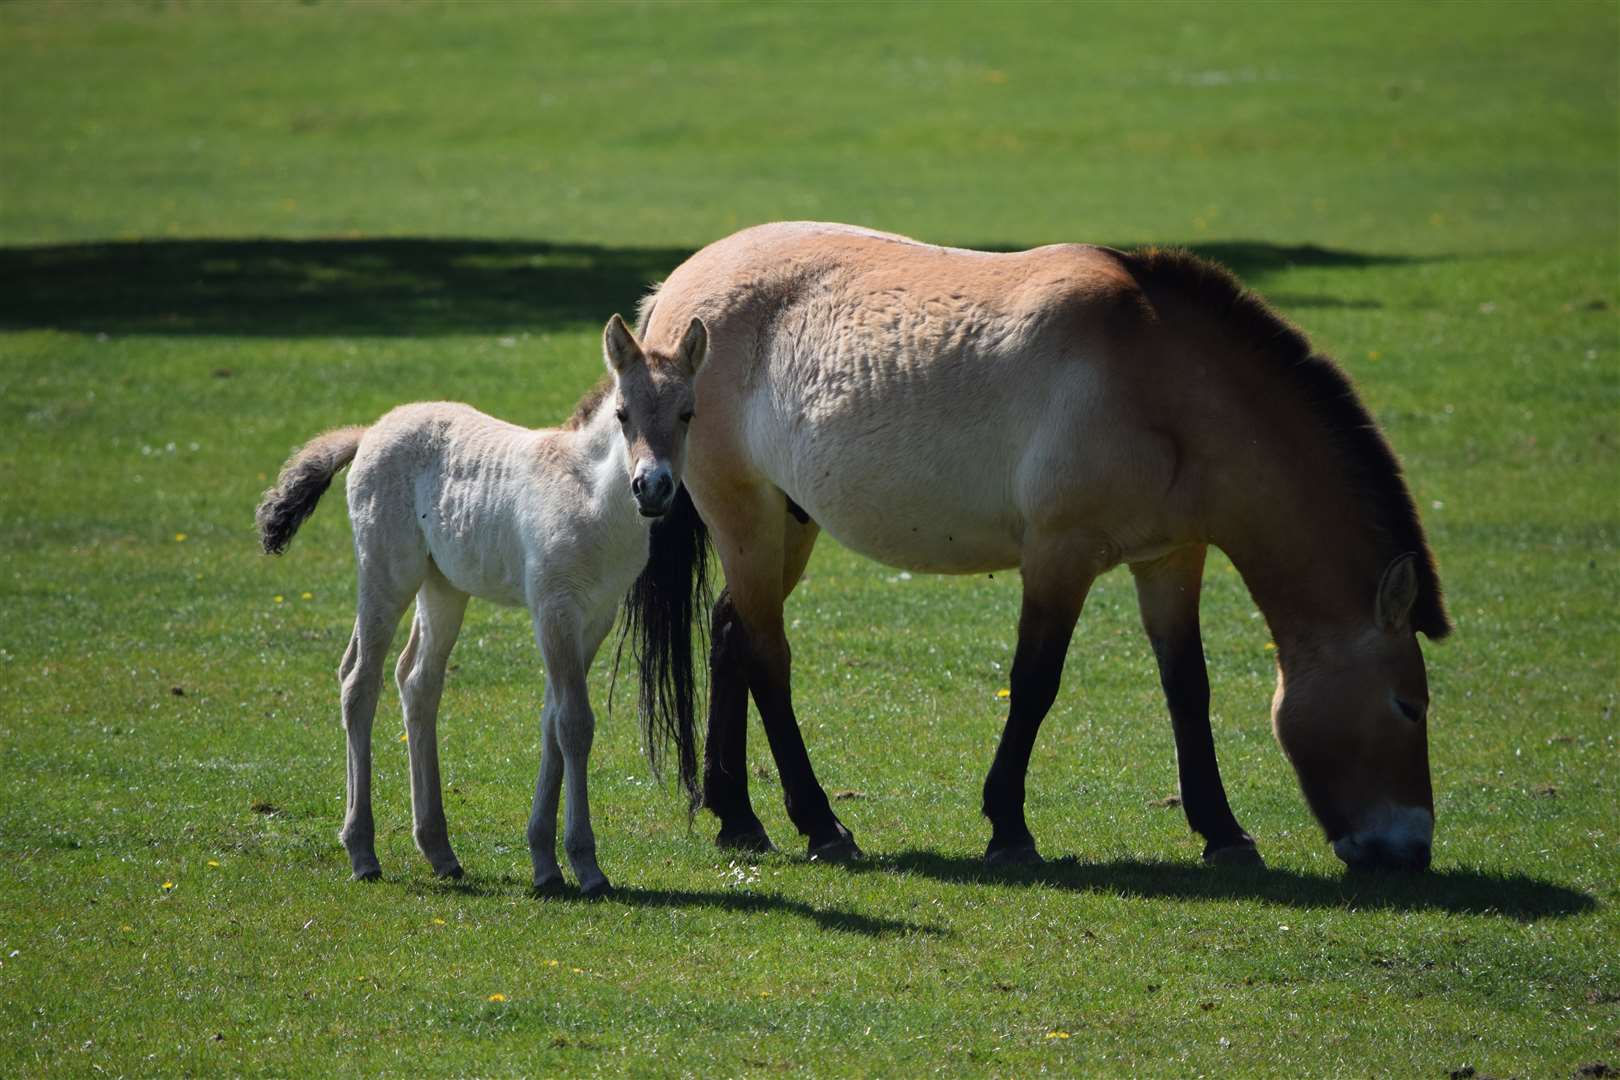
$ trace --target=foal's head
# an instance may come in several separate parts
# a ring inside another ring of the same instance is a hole
[[[670,508],[682,473],[688,427],[694,413],[694,379],[707,354],[707,331],[702,321],[694,317],[673,355],[645,351],[617,313],[609,321],[604,332],[604,357],[614,383],[608,402],[614,408],[628,451],[631,490],[642,517],[660,517]]]
[[[1423,869],[1429,865],[1434,820],[1427,745],[1428,686],[1424,661],[1411,618],[1420,587],[1415,555],[1402,555],[1390,564],[1379,581],[1369,623],[1329,646],[1301,645],[1301,655],[1282,655],[1273,709],[1274,733],[1297,772],[1306,799],[1339,857],[1351,867]]]

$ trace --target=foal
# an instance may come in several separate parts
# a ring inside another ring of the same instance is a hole
[[[440,785],[435,723],[446,667],[470,595],[529,609],[545,668],[541,762],[527,834],[537,890],[561,884],[555,845],[560,788],[567,783],[564,847],[583,894],[597,896],[610,887],[596,861],[585,770],[596,724],[585,689],[588,668],[648,555],[648,522],[670,510],[680,478],[693,402],[693,379],[707,352],[707,331],[695,318],[672,353],[646,352],[617,314],[604,330],[604,354],[612,384],[587,396],[562,428],[531,430],[497,420],[459,403],[422,403],[395,408],[370,428],[346,427],[318,436],[293,455],[259,505],[256,518],[264,552],[281,554],[338,471],[350,463],[347,497],[357,557],[358,595],[355,629],[340,666],[342,720],[348,737],[347,810],[340,834],[357,880],[378,878],[370,788],[372,725],[389,643],[413,595],[417,609],[396,670],[408,737],[415,842],[438,876],[459,877],[463,871],[449,844]],[[692,717],[643,714],[647,753],[657,768],[656,735],[675,741],[683,784],[696,791]]]

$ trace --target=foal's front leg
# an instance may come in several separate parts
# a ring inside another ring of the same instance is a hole
[[[612,622],[612,614],[590,626],[576,609],[535,614],[535,631],[547,672],[547,699],[542,723],[544,743],[528,834],[537,890],[554,886],[561,876],[554,853],[559,789],[566,786],[564,848],[583,895],[593,897],[606,893],[611,887],[596,862],[594,835],[590,821],[587,770],[595,723],[585,682],[589,664]],[[551,607],[569,609],[570,604],[554,602]]]

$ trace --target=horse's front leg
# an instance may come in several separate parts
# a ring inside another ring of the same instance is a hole
[[[1190,827],[1207,841],[1202,858],[1209,863],[1264,865],[1253,839],[1238,823],[1228,803],[1216,758],[1209,716],[1210,693],[1199,624],[1199,595],[1207,547],[1199,545],[1177,551],[1154,562],[1132,566],[1143,624],[1154,650],[1173,726],[1182,805]]]
[[[567,601],[556,600],[544,617],[535,612],[536,634],[547,671],[549,731],[530,824],[530,840],[538,887],[544,887],[542,873],[555,865],[555,781],[547,774],[547,759],[561,757],[562,786],[565,790],[563,846],[583,895],[593,897],[609,892],[610,884],[598,866],[590,815],[587,776],[589,755],[594,738],[595,718],[588,699],[586,680],[589,663],[611,623],[611,615],[594,626]]]
[[[1037,733],[1059,690],[1066,651],[1086,595],[1100,567],[1083,553],[1092,550],[1087,544],[1049,544],[1027,546],[1023,561],[1023,593],[1018,639],[1010,679],[1009,715],[983,790],[983,812],[993,826],[984,861],[991,865],[1041,862],[1040,856],[1024,816],[1025,778]]]

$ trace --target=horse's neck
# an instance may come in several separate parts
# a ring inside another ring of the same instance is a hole
[[[1271,406],[1258,408],[1236,428],[1238,448],[1214,470],[1219,476],[1209,493],[1208,538],[1232,560],[1280,645],[1338,637],[1364,625],[1371,619],[1378,571],[1368,513],[1328,432],[1307,415],[1303,404],[1298,414],[1279,418]]]

